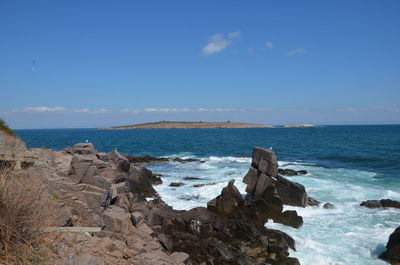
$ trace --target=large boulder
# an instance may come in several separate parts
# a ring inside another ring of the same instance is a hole
[[[93,162],[96,157],[92,155],[85,155],[75,154],[72,159],[70,167],[69,172],[70,177],[77,183],[81,183],[84,177],[85,178],[87,179],[92,177],[97,174],[96,167]]]
[[[293,182],[283,177],[278,175],[276,179],[276,189],[279,196],[281,197],[284,204],[293,206],[306,207],[308,199],[307,194],[303,185],[299,184],[300,183]]]
[[[396,208],[400,208],[400,202],[398,201],[387,199],[383,199],[379,200],[371,200],[363,201],[360,205],[360,206],[364,206],[370,208],[376,208],[387,207]]]
[[[278,170],[278,166],[277,159],[274,152],[272,150],[259,147],[255,147],[252,154],[252,166],[257,169],[261,171],[263,173],[273,177],[277,176]]]
[[[130,163],[128,159],[120,154],[117,150],[112,150],[108,156],[110,160],[116,163],[118,168],[119,169],[124,172],[128,172],[130,168]]]
[[[281,223],[292,227],[297,228],[301,227],[303,223],[303,218],[300,216],[298,216],[297,212],[292,210],[288,210],[283,212],[280,215],[274,219],[274,222]]]
[[[288,257],[288,248],[294,248],[294,241],[286,234],[282,232],[265,228],[265,226],[251,219],[233,218],[228,218],[212,212],[202,207],[199,207],[194,209],[173,215],[168,215],[164,218],[162,227],[165,235],[168,237],[168,242],[172,242],[172,251],[181,251],[189,253],[193,264],[247,264],[251,265],[272,264],[286,264],[288,263],[280,263],[286,261]]]
[[[207,203],[207,207],[208,209],[226,217],[231,216],[239,210],[242,205],[244,201],[239,191],[234,184],[235,180],[231,180],[226,187],[222,190],[221,194],[214,199]]]
[[[400,264],[400,227],[398,227],[390,236],[386,246],[386,251],[382,253],[379,257],[379,258],[387,260],[392,264]]]
[[[89,155],[95,155],[96,153],[97,152],[92,143],[76,143],[72,149],[72,154]]]
[[[155,195],[156,193],[152,185],[153,173],[149,170],[143,167],[131,166],[128,173],[126,177],[126,180],[129,185],[131,191],[135,193],[135,192],[141,194],[146,197],[151,197]]]

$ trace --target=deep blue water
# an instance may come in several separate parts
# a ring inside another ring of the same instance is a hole
[[[366,265],[387,264],[378,258],[390,235],[400,224],[400,209],[369,209],[358,205],[364,200],[388,198],[400,201],[400,125],[387,125],[385,126],[329,126],[314,128],[264,128],[242,129],[184,129],[162,130],[123,130],[105,131],[93,129],[17,130],[17,134],[26,142],[28,147],[47,147],[58,150],[86,140],[92,142],[99,151],[108,152],[116,148],[122,153],[134,155],[173,156],[201,158],[204,162],[176,163],[175,162],[147,165],[153,172],[162,174],[163,184],[154,187],[166,203],[177,209],[188,209],[198,206],[205,206],[208,201],[220,194],[222,188],[232,179],[236,180],[235,184],[243,194],[245,189],[242,179],[250,166],[252,147],[259,146],[268,148],[272,147],[278,157],[280,168],[307,169],[308,174],[289,178],[304,185],[309,195],[323,202],[329,202],[335,204],[335,209],[289,207],[285,205],[285,209],[294,209],[303,217],[304,223],[300,230],[270,222],[266,226],[284,231],[295,239],[297,252],[291,251],[291,255],[297,257],[303,265]],[[170,182],[182,182],[186,185],[177,188],[169,187]],[[187,176],[199,178],[195,181],[184,180]],[[198,188],[193,185],[198,183],[211,184]]]
[[[326,167],[338,167],[368,170],[379,173],[378,177],[394,179],[399,178],[400,166],[400,125],[371,125],[369,126],[330,126],[311,128],[262,128],[240,129],[197,129],[123,130],[71,129],[25,130],[16,130],[17,134],[25,141],[28,147],[46,147],[58,150],[69,147],[78,142],[83,142],[87,139],[94,144],[98,150],[108,152],[116,148],[122,153],[134,155],[142,155],[165,156],[187,152],[197,156],[250,156],[254,146],[272,147],[280,160],[309,162]]]

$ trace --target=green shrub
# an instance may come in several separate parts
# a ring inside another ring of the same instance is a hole
[[[15,132],[11,129],[8,126],[6,122],[4,122],[1,118],[0,121],[0,131],[2,131],[8,135],[15,136]]]

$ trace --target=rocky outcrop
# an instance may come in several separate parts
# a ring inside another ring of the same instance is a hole
[[[384,207],[384,208],[388,207],[395,208],[400,208],[400,202],[398,201],[387,199],[383,199],[379,200],[371,200],[363,201],[360,205],[360,206],[364,206],[370,208],[379,208]]]
[[[285,233],[265,227],[265,222],[271,218],[278,222],[295,227],[300,227],[303,219],[294,211],[283,211],[283,200],[277,190],[278,182],[276,157],[271,150],[255,148],[253,166],[243,180],[248,183],[246,197],[242,196],[232,181],[222,190],[220,195],[208,203],[208,208],[200,207],[187,211],[174,210],[160,199],[153,188],[154,174],[149,170],[132,164],[115,150],[108,154],[98,152],[90,143],[84,143],[60,153],[54,154],[55,160],[41,169],[46,182],[46,188],[51,195],[55,204],[53,225],[66,226],[100,227],[101,231],[92,235],[80,234],[62,234],[55,243],[54,264],[106,264],[161,264],[165,265],[180,264],[241,264],[246,265],[277,264],[299,264],[297,259],[289,257],[288,248],[295,249],[294,240]],[[146,200],[151,196],[153,200]]]
[[[229,217],[235,214],[240,209],[244,202],[244,200],[238,189],[234,185],[235,180],[231,180],[226,187],[222,190],[221,194],[214,199],[207,203],[207,207],[208,209],[226,217]]]
[[[393,265],[400,264],[400,227],[398,227],[390,236],[388,241],[386,245],[386,249],[379,257],[379,258],[384,259],[388,261]]]
[[[147,155],[143,156],[134,156],[126,155],[125,157],[131,162],[129,163],[140,164],[146,164],[159,163],[178,162],[182,162],[180,163],[187,162],[202,162],[200,161],[202,160],[189,158],[190,159],[184,159],[176,157],[172,158],[162,157],[155,157]]]
[[[282,175],[291,176],[299,175],[303,175],[309,173],[305,170],[298,170],[298,171],[291,169],[283,169],[279,168],[278,170],[278,174]]]

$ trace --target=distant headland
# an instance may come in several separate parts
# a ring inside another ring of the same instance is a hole
[[[121,126],[101,128],[98,128],[104,130],[127,129],[180,129],[203,128],[272,128],[275,127],[271,125],[255,124],[251,123],[229,122],[231,121],[223,122],[206,122],[198,121],[200,122],[184,121],[161,121],[157,122],[145,123],[140,124]]]

